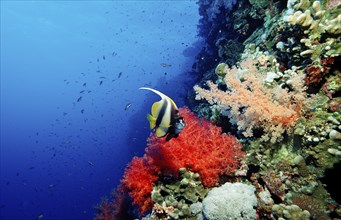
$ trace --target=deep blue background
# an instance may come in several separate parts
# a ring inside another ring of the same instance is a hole
[[[94,206],[118,184],[126,165],[134,155],[141,155],[146,145],[145,140],[149,133],[148,123],[145,117],[154,101],[158,101],[159,97],[147,91],[137,90],[142,86],[149,86],[160,90],[172,97],[179,106],[183,105],[187,87],[192,76],[185,73],[191,70],[194,55],[197,49],[192,46],[197,40],[198,7],[194,1],[71,1],[32,2],[22,1],[1,1],[1,164],[0,219],[35,219],[42,214],[44,219],[92,219],[94,214]],[[131,104],[130,108],[125,109],[127,104]]]

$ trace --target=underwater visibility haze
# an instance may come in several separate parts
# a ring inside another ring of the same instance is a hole
[[[126,164],[135,155],[140,155],[144,151],[145,141],[149,134],[149,124],[146,118],[153,100],[157,99],[156,95],[139,90],[142,85],[159,89],[173,97],[181,105],[187,81],[183,73],[190,70],[197,49],[193,45],[197,40],[198,5],[191,1],[182,1],[175,4],[169,1],[1,1],[1,184],[0,219],[35,219],[41,215],[45,219],[92,219],[94,215],[94,206],[118,184]]]
[[[38,219],[153,220],[159,219],[214,220],[310,220],[341,219],[341,197],[339,182],[341,151],[341,4],[339,0],[199,0],[195,1],[1,1],[1,119],[0,184],[0,220]]]

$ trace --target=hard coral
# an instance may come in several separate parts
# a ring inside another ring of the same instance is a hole
[[[222,129],[210,123],[208,120],[200,119],[187,108],[182,108],[180,112],[187,124],[187,125],[179,136],[178,138],[167,141],[164,139],[160,139],[152,135],[148,140],[147,155],[150,155],[163,172],[177,175],[179,168],[187,168],[192,171],[200,174],[201,180],[206,187],[211,187],[219,184],[219,175],[230,175],[239,165],[240,158],[244,157],[244,152],[241,150],[242,146],[235,137],[226,134],[222,134]]]
[[[253,220],[257,218],[256,210],[257,204],[257,198],[255,194],[255,186],[249,185],[242,183],[230,183],[228,182],[221,186],[213,188],[204,199],[202,203],[203,205],[203,213],[205,217],[204,219],[211,220],[221,220],[234,219]]]

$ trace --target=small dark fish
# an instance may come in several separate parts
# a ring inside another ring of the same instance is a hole
[[[82,96],[80,96],[77,100],[77,102],[80,102],[82,100]]]
[[[89,165],[94,166],[94,163],[90,161],[87,161]]]
[[[87,83],[83,83],[83,87],[86,87]]]
[[[112,56],[116,56],[117,54],[114,50],[112,53]]]
[[[65,116],[69,113],[64,112],[63,111],[63,116]]]
[[[84,109],[82,109],[81,111],[82,115],[84,113]]]
[[[103,58],[104,61],[106,59],[104,55],[103,55],[102,59]]]
[[[86,91],[84,90],[80,91],[80,93],[82,94]]]
[[[131,107],[132,103],[127,103],[125,107],[125,110],[127,110]]]
[[[103,83],[103,81],[100,81],[99,85],[102,85]]]
[[[105,76],[101,76],[100,79],[106,79],[106,77]]]
[[[123,73],[121,72],[119,72],[118,78],[120,78],[121,77]]]
[[[97,62],[99,62],[99,58],[97,58]]]

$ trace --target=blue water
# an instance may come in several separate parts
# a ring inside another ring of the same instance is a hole
[[[185,105],[186,92],[191,86],[191,82],[195,77],[191,72],[192,63],[198,48],[194,46],[198,44],[197,32],[198,14],[198,7],[194,1],[48,1],[1,1],[1,164],[0,219],[9,220],[35,219],[41,215],[48,220],[73,219],[92,219],[94,215],[94,206],[118,184],[126,165],[134,155],[141,155],[146,147],[145,140],[149,133],[148,123],[145,116],[150,110],[151,104],[159,99],[156,95],[137,89],[143,85],[158,89],[172,97],[179,106]]]

